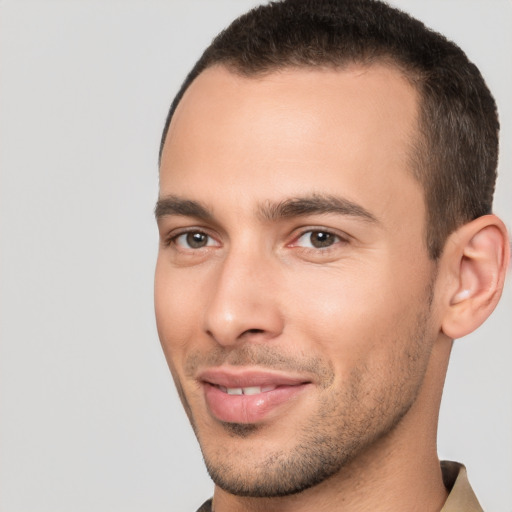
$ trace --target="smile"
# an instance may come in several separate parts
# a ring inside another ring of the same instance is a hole
[[[201,373],[200,380],[207,410],[212,417],[221,422],[246,424],[263,422],[270,417],[278,416],[288,403],[289,404],[312,385],[311,381],[299,377],[262,371],[211,369]]]
[[[271,386],[264,386],[263,387],[257,386],[252,386],[241,388],[240,387],[236,388],[229,388],[222,386],[218,386],[219,390],[230,395],[255,395],[275,390],[277,386]]]

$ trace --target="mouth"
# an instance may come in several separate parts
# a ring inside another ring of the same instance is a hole
[[[269,418],[278,415],[280,410],[284,410],[286,405],[292,403],[308,388],[312,385],[312,381],[296,376],[256,370],[217,368],[206,370],[199,375],[199,381],[202,387],[207,409],[212,417],[224,423],[235,423],[244,424],[259,423]]]
[[[237,387],[230,388],[223,386],[217,386],[219,390],[230,395],[255,395],[272,391],[278,388],[276,386],[271,385],[269,386],[259,386]]]

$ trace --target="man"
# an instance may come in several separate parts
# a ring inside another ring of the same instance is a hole
[[[481,509],[460,464],[439,462],[436,450],[437,418],[452,341],[473,331],[488,317],[499,300],[509,256],[507,234],[503,223],[491,213],[497,160],[498,124],[495,103],[480,74],[458,47],[403,13],[373,0],[289,0],[260,7],[239,18],[210,45],[189,75],[171,107],[162,139],[159,198],[156,211],[161,241],[154,283],[158,333],[179,393],[201,447],[208,471],[215,483],[214,497],[199,510],[334,511],[452,511]]]

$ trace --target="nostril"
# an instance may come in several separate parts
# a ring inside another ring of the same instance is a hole
[[[246,333],[255,334],[259,334],[264,332],[264,330],[260,329],[247,329],[249,330],[245,331]]]

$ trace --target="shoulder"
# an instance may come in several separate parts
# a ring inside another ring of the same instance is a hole
[[[197,511],[198,512],[212,512],[212,499],[208,499]]]

